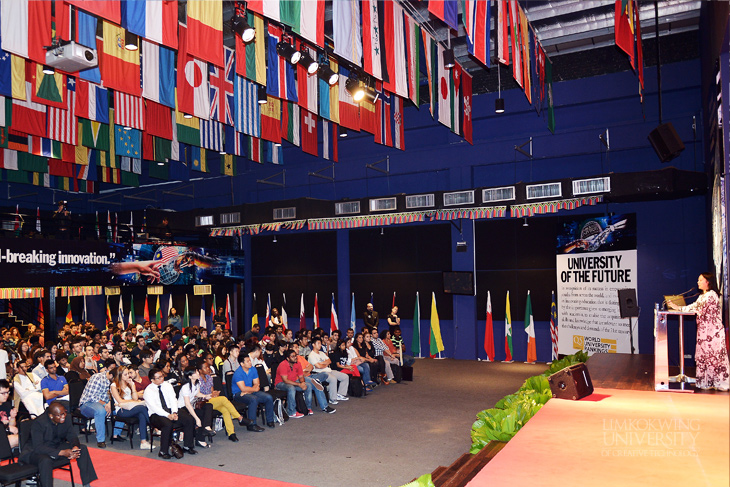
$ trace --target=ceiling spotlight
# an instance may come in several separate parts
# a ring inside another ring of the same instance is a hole
[[[495,101],[495,113],[502,114],[505,110],[505,102],[503,98],[497,98]]]
[[[449,47],[443,51],[443,59],[444,67],[448,69],[454,68],[455,64],[455,60],[453,48]]]
[[[220,152],[219,150],[219,154],[224,155],[228,154],[227,153],[225,150],[221,150]]]
[[[123,130],[127,131],[132,130],[132,127],[130,126],[125,126],[124,125]]]
[[[268,99],[266,91],[266,87],[262,85],[258,85],[257,88],[257,99],[258,103],[262,105],[267,103]]]
[[[136,35],[126,30],[125,35],[125,49],[126,49],[130,51],[134,51],[138,50],[138,39]]]
[[[328,63],[326,59],[320,61],[318,68],[318,76],[327,82],[329,86],[333,86],[338,83],[339,79],[339,75],[330,68]]]
[[[44,64],[42,72],[47,75],[51,75],[55,74],[55,69],[52,67]]]
[[[245,17],[238,16],[234,16],[232,23],[232,30],[241,37],[244,43],[247,43],[253,40],[255,36],[255,30],[247,21]]]
[[[524,221],[522,226],[525,227],[529,227],[529,224],[527,220],[527,217],[524,217]]]
[[[191,119],[194,117],[190,114],[185,113],[184,115],[183,113],[183,118],[187,119]]]
[[[345,138],[348,136],[348,132],[346,128],[341,126],[339,128],[339,137],[341,138]]]
[[[378,92],[373,88],[369,86],[365,86],[363,89],[363,95],[362,100],[364,100],[370,103],[375,103],[378,99],[380,95],[380,93]]]
[[[159,166],[164,166],[165,162],[163,161],[158,161],[157,164]]]
[[[299,61],[300,64],[303,65],[309,75],[313,75],[317,72],[319,67],[319,63],[312,58],[308,51],[302,48],[301,53],[301,58]]]
[[[278,54],[288,60],[289,63],[293,65],[297,64],[300,60],[302,56],[301,52],[296,50],[289,42],[283,40],[278,42],[276,48]]]
[[[353,75],[349,77],[346,81],[345,88],[350,94],[353,98],[355,102],[359,102],[363,99],[365,95],[365,91],[360,85],[360,83],[357,77]]]

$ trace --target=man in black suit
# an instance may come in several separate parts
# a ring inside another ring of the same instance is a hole
[[[377,329],[379,320],[379,316],[377,311],[374,311],[372,303],[367,303],[366,311],[364,312],[363,317],[364,325],[372,329]]]
[[[64,456],[70,460],[76,459],[80,473],[83,486],[88,487],[90,483],[98,478],[94,468],[86,446],[80,444],[78,437],[74,431],[70,417],[67,419],[66,409],[61,403],[54,401],[48,407],[45,412],[32,421],[30,446],[25,448],[20,457],[21,461],[38,466],[41,485],[48,487],[53,487],[53,461]]]

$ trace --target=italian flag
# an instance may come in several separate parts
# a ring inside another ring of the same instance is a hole
[[[512,352],[513,354],[511,317],[509,297],[509,290],[506,297],[505,325],[505,352],[506,356],[505,361],[512,361],[513,359]]]

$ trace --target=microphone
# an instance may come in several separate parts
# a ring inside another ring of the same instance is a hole
[[[696,288],[695,287],[691,287],[691,288],[684,292],[677,295],[675,296],[685,296],[689,293],[696,290]],[[662,303],[662,307],[665,307],[668,301],[665,298]],[[690,298],[699,295],[699,293],[698,293],[691,296],[686,296]]]

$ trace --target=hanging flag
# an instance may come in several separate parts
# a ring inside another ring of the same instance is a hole
[[[490,37],[490,2],[479,1],[475,0],[465,0],[464,22],[466,31],[467,43],[468,52],[471,54],[485,66],[490,67],[490,47],[489,43]]]
[[[261,133],[261,117],[257,94],[258,85],[237,75],[234,93],[235,121],[235,128],[239,132],[256,137],[260,137]]]
[[[28,62],[30,67],[26,73],[30,75],[32,86],[31,101],[43,104],[50,107],[55,107],[65,109],[66,105],[65,88],[67,83],[66,76],[58,71],[51,74],[43,73],[44,65],[32,62]]]
[[[200,138],[199,145],[203,148],[220,152],[223,151],[224,145],[223,135],[224,133],[224,127],[222,123],[211,120],[200,120]]]
[[[177,109],[181,112],[203,119],[208,119],[210,112],[210,104],[208,82],[208,68],[207,63],[193,57],[188,51],[188,38],[186,26],[179,25],[179,45],[177,69]]]
[[[385,59],[383,77],[383,88],[406,98],[408,97],[408,75],[406,65],[406,50],[404,28],[404,16],[402,7],[397,2],[383,2],[383,15],[384,25],[382,26],[385,43]]]
[[[555,131],[555,123],[554,104],[552,84],[552,64],[549,58],[546,58],[545,65],[545,74],[546,94],[548,105],[547,115],[548,119],[548,128],[554,135]]]
[[[529,103],[532,104],[532,92],[531,69],[531,59],[529,33],[529,24],[524,10],[520,7],[519,11],[520,19],[520,33],[522,37],[521,42],[522,53],[523,71],[524,90]]]
[[[281,121],[282,127],[282,135],[284,139],[296,146],[300,146],[300,106],[292,102],[284,101],[282,104],[282,117]]]
[[[139,50],[132,51],[125,49],[125,40],[126,32],[123,28],[103,20],[103,47],[99,56],[99,66],[105,87],[136,96],[141,96],[141,83]]]
[[[141,159],[142,155],[141,150],[141,133],[137,130],[134,129],[126,130],[121,126],[115,126],[116,132],[114,144],[114,148],[115,154],[119,156],[130,157],[136,159]],[[116,161],[111,158],[111,163],[116,167]]]
[[[21,133],[43,137],[47,137],[46,116],[47,107],[31,101],[31,83],[26,81],[25,86],[26,97],[23,101],[16,99],[13,100],[12,113],[12,129]]]
[[[75,111],[76,103],[75,78],[67,77],[65,108],[49,107],[47,111],[47,133],[49,138],[54,140],[73,145],[77,145],[78,129],[78,125]]]
[[[452,70],[448,69],[444,66],[443,53],[445,49],[443,45],[438,44],[436,57],[437,67],[438,105],[438,121],[447,127],[452,128],[453,119],[452,118],[452,101],[453,83]]]
[[[315,114],[318,114],[318,103],[317,99],[318,85],[318,77],[317,73],[309,74],[303,63],[297,63],[298,93],[298,102],[301,107]],[[307,53],[316,61],[318,58],[318,53],[313,49],[307,45],[297,40],[297,45],[298,49]]]
[[[110,210],[108,210],[107,221],[107,231],[106,235],[107,239],[107,242],[112,242],[113,238],[111,221]]]
[[[267,294],[267,302],[265,318],[265,326],[267,329],[270,325],[271,311],[271,305],[270,294]]]
[[[145,103],[146,107],[144,112],[145,120],[145,129],[147,134],[162,138],[169,140],[173,140],[173,124],[171,114],[171,109],[167,106],[149,100]]]
[[[319,327],[319,319],[318,302],[318,298],[317,293],[315,293],[314,314],[313,323],[314,321],[314,329],[318,329]]]
[[[185,311],[183,321],[183,330],[185,330],[190,327],[190,321],[189,306],[188,295],[186,292]]]
[[[635,68],[635,56],[634,41],[635,37],[634,28],[634,3],[630,0],[616,0],[615,5],[615,25],[614,30],[616,46],[623,51],[629,56],[631,67]]]
[[[209,68],[210,104],[210,119],[215,120],[228,125],[234,125],[234,117],[233,110],[235,102],[234,97],[234,78],[235,74],[234,61],[235,58],[233,50],[224,46],[225,66],[221,68],[211,64]]]
[[[247,16],[247,21],[255,30],[255,36],[253,40],[247,44],[243,42],[241,36],[235,35],[236,51],[236,60],[235,64],[237,74],[257,83],[266,86],[266,56],[265,47],[267,42],[264,21],[262,16],[253,12],[249,9]]]
[[[145,130],[144,119],[144,103],[141,97],[127,94],[119,91],[115,91],[114,96],[114,104],[115,124],[125,128],[129,127],[134,129]]]
[[[133,295],[131,295],[130,298],[130,307],[129,318],[129,322],[128,322],[130,327],[135,325],[136,323],[136,317],[134,305],[133,300]]]
[[[360,103],[360,127],[361,131],[365,131],[374,134],[377,132],[380,121],[376,117],[376,102],[363,99]],[[381,83],[376,81],[376,85]]]
[[[452,30],[458,30],[457,20],[458,18],[458,6],[456,0],[428,0],[428,11],[435,16],[446,23]]]
[[[379,23],[378,0],[362,0],[362,6],[363,10],[362,14],[363,50],[363,69],[378,79],[382,79],[381,54],[381,29]]]
[[[92,14],[97,15],[103,19],[109,20],[119,25],[121,21],[121,0],[64,0],[69,4],[73,5]]]
[[[350,76],[350,71],[341,66],[339,72],[339,122],[341,126],[352,130],[359,131],[360,127],[359,106],[350,92],[346,87],[347,81]]]
[[[508,2],[505,0],[498,0],[495,2],[497,5],[497,35],[496,39],[497,53],[497,57],[499,62],[506,65],[510,65],[509,44],[508,38],[509,26],[509,15]]]
[[[199,319],[199,328],[201,329],[205,329],[209,331],[207,324],[206,316],[205,303],[205,297],[201,295],[201,305]]]
[[[126,1],[121,3],[121,25],[129,31],[142,37],[163,45],[176,49],[178,45],[177,33],[178,23],[178,0],[169,1],[151,0],[136,0],[134,1]]]
[[[76,85],[76,116],[105,124],[109,124],[109,113],[108,90],[95,84],[82,80],[77,80]]]
[[[144,39],[142,41],[142,97],[171,108],[175,108],[175,51],[148,41]],[[167,3],[165,2],[154,2],[157,3]]]
[[[304,295],[302,292],[300,302],[300,330],[302,330],[306,329],[305,307],[304,304]]]
[[[641,28],[640,13],[638,2],[638,0],[629,0],[633,3],[633,7],[635,18],[634,22],[635,28],[636,48],[637,72],[640,84],[641,99],[643,102],[644,76],[644,69],[643,52]]]
[[[97,49],[97,54],[101,53],[103,49],[103,41],[96,37],[98,21],[97,17],[80,10],[78,10],[76,15],[77,31],[77,41],[81,45]],[[83,70],[78,73],[78,78],[97,84],[101,84],[101,72],[99,66]],[[69,32],[69,36],[61,35],[64,39],[71,37]],[[58,24],[58,12],[56,15]],[[56,3],[57,10],[59,3]],[[70,19],[70,15],[67,17]]]
[[[434,117],[434,109],[437,103],[438,90],[437,88],[436,81],[438,78],[435,68],[436,43],[432,36],[422,29],[424,52],[429,93],[429,108],[432,118]]]
[[[156,306],[155,319],[160,330],[162,327],[162,313],[160,305],[160,297],[158,294],[157,299]]]
[[[337,163],[338,159],[338,150],[339,126],[335,123],[329,122],[325,120],[322,120],[322,125],[323,139],[322,143],[323,147],[323,158],[327,160],[332,160]]]
[[[512,329],[511,322],[511,315],[509,299],[509,291],[507,291],[506,300],[505,323],[505,352],[506,356],[505,361],[509,362],[513,361]]]
[[[149,322],[150,320],[150,313],[148,301],[148,295],[146,295],[145,298],[144,313],[143,317],[144,321]]]
[[[1,45],[3,50],[45,65],[46,46],[51,45],[52,29],[51,2],[28,0],[5,0],[0,5],[0,31],[2,35]]]
[[[260,106],[261,120],[261,138],[272,142],[279,143],[281,142],[281,101],[277,98],[267,95],[267,103]]]
[[[463,70],[460,64],[456,63],[454,67],[451,69],[450,90],[450,105],[452,125],[452,133],[461,134],[460,100],[461,100],[460,92],[461,86],[461,81]]]
[[[187,27],[189,31],[187,51],[190,55],[218,66],[224,66],[223,40],[223,6],[221,0],[187,0]]]
[[[393,147],[392,127],[391,128],[392,121],[391,104],[393,95],[386,91],[382,91],[381,95],[376,103],[376,116],[379,122],[374,137],[375,142],[389,147]]]
[[[231,329],[232,317],[231,313],[230,296],[231,295],[227,294],[226,309],[226,323],[225,327],[226,331]]]
[[[490,361],[494,361],[495,357],[494,341],[493,328],[493,320],[491,299],[491,295],[489,291],[488,292],[487,298],[486,313],[485,334],[484,349],[487,355],[487,359]]]
[[[332,3],[332,19],[334,47],[334,53],[343,58],[358,66],[362,66],[362,58],[363,50],[360,32],[360,0],[341,0]]]
[[[330,330],[330,334],[334,331],[339,329],[338,317],[337,314],[335,306],[335,300],[334,293],[332,293],[331,311]]]
[[[515,80],[520,87],[523,87],[522,46],[521,48],[522,37],[520,33],[521,27],[519,11],[521,10],[517,0],[510,0],[509,7],[510,31],[512,50],[512,58],[513,76]]]
[[[355,302],[354,293],[352,293],[351,311],[350,322],[350,327],[354,332],[356,329],[356,315]]]
[[[525,314],[525,319],[524,326],[527,337],[527,348],[526,363],[535,363],[537,358],[536,355],[536,348],[535,329],[532,311],[530,291],[528,290]]]
[[[302,150],[306,153],[318,156],[318,144],[317,117],[307,110],[301,110],[301,128],[302,126],[301,145]],[[326,123],[324,119],[322,123]]]
[[[283,294],[283,303],[281,309],[281,322],[285,331],[288,329],[288,315],[287,315],[285,310],[286,302],[286,297],[284,292]]]
[[[73,318],[70,300],[70,295],[68,295],[67,298],[67,304],[66,319],[66,323],[74,322]]]
[[[258,13],[272,20],[279,22],[281,21],[280,16],[280,0],[250,0],[246,2],[246,6],[248,9]]]
[[[337,84],[334,86],[330,86],[325,79],[319,79],[319,116],[337,123],[339,122],[339,87]],[[329,58],[329,65],[335,74],[339,72],[339,66],[337,62],[334,58]]]
[[[400,96],[394,95],[393,113],[394,133],[394,147],[401,150],[405,150],[404,139],[403,100]]]
[[[109,299],[107,295],[106,297],[106,322],[109,323],[112,321],[112,317],[109,303]],[[41,302],[42,304],[42,300],[41,298]]]
[[[551,300],[550,323],[551,345],[551,361],[558,360],[558,324],[557,307],[555,293],[553,290]]]
[[[432,291],[431,319],[430,317],[430,338],[429,336],[430,354],[432,357],[440,354],[440,352],[444,351],[444,347],[441,335],[439,318],[438,315],[435,298],[435,293]]]
[[[463,89],[463,134],[466,141],[473,145],[472,111],[472,76],[465,70],[463,70],[461,81]]]
[[[273,24],[268,24],[268,55],[267,78],[266,82],[267,94],[282,99],[297,102],[298,100],[295,74],[294,67],[282,56],[278,54],[276,47],[279,42],[285,39],[281,28]]]
[[[404,28],[405,32],[408,82],[408,91],[410,99],[417,109],[420,103],[420,32],[420,26],[413,18],[406,14]]]

